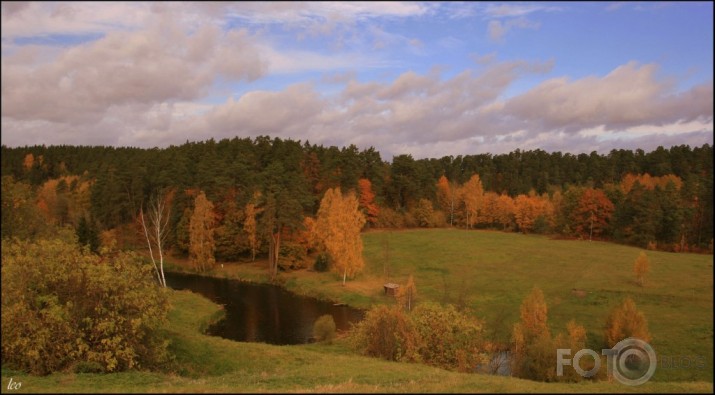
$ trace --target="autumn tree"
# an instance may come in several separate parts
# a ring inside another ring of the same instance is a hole
[[[514,344],[512,363],[512,370],[520,377],[541,380],[545,380],[555,377],[553,366],[553,343],[547,323],[547,307],[543,293],[540,289],[535,287],[522,303],[520,309],[520,322],[514,325],[512,336],[512,340]]]
[[[473,174],[470,178],[462,187],[459,195],[464,209],[466,224],[466,228],[471,228],[476,223],[482,204],[484,191],[479,174]]]
[[[453,226],[456,195],[455,188],[443,174],[439,179],[437,185],[436,184],[437,190],[437,201],[439,206],[445,213],[449,213],[450,226]]]
[[[30,239],[51,233],[51,227],[43,217],[42,213],[35,203],[35,197],[31,186],[25,183],[16,181],[13,176],[3,176],[1,182],[2,192],[1,196],[2,204],[2,210],[0,210],[2,217],[2,223],[1,228],[2,234],[2,238],[9,238]]]
[[[614,206],[601,189],[586,188],[583,192],[576,207],[571,213],[571,221],[574,227],[574,230],[584,238],[588,235],[589,241],[595,236],[603,234],[608,225],[614,211]]]
[[[190,238],[190,260],[198,270],[204,271],[212,267],[215,263],[214,253],[215,249],[214,234],[215,217],[214,216],[214,207],[211,201],[206,198],[205,194],[202,190],[195,200],[194,210],[190,220],[189,228]]]
[[[411,309],[414,304],[414,300],[417,294],[417,291],[413,276],[410,275],[404,287],[400,287],[398,290],[397,298],[400,304],[404,307],[409,311],[411,311]]]
[[[418,202],[414,209],[412,211],[414,217],[417,222],[417,225],[421,227],[429,227],[434,226],[434,211],[432,203],[433,202],[428,199],[421,198]]]
[[[493,192],[485,192],[483,199],[483,208],[482,213],[480,217],[479,222],[484,224],[488,226],[495,226],[498,220],[497,215],[498,208],[497,207],[499,195]]]
[[[360,212],[358,200],[352,192],[344,196],[339,187],[327,190],[321,202],[317,217],[316,232],[332,259],[332,267],[343,274],[343,286],[347,276],[352,277],[363,269],[364,263],[362,255],[363,246],[360,232],[365,222],[365,216]]]
[[[529,295],[525,298],[520,307],[520,314],[522,331],[527,338],[535,337],[542,333],[548,333],[547,316],[548,310],[543,293],[540,288],[534,287]]]
[[[626,298],[621,304],[613,308],[606,321],[605,338],[607,346],[612,348],[620,341],[630,337],[634,337],[647,342],[651,341],[651,336],[648,329],[647,321],[643,313],[637,310],[635,303],[631,298]]]
[[[506,194],[501,194],[498,198],[496,205],[496,209],[495,218],[500,225],[502,225],[502,229],[505,230],[511,226],[514,221],[514,217],[515,207],[514,200]]]
[[[514,199],[514,215],[516,223],[522,233],[527,233],[533,229],[535,221],[538,215],[538,210],[537,203],[533,197],[521,194]]]
[[[151,260],[154,267],[158,282],[161,286],[166,287],[166,282],[164,274],[164,252],[165,244],[169,231],[170,206],[174,191],[170,191],[169,193],[161,194],[155,197],[148,203],[145,217],[145,210],[143,204],[140,210],[139,216],[145,238],[147,242]],[[154,248],[158,255],[158,265],[154,255]]]
[[[633,270],[637,281],[640,286],[643,286],[645,279],[645,277],[649,271],[649,260],[645,252],[640,252],[640,253],[636,260],[635,259]]]
[[[573,352],[587,348],[586,343],[587,339],[586,330],[582,325],[577,324],[575,320],[570,320],[567,324],[566,329],[567,329],[566,333],[557,335],[554,341],[554,347],[558,349],[569,349]],[[558,381],[562,381],[575,382],[583,380],[583,377],[574,369],[564,369],[561,376],[557,376]],[[592,369],[596,363],[600,363],[600,360],[597,362],[588,358],[581,358],[579,364],[579,365],[583,370],[588,371]]]
[[[365,178],[358,179],[358,185],[360,193],[359,196],[359,206],[365,217],[367,222],[370,226],[374,226],[377,221],[379,213],[379,209],[374,200],[376,196],[372,190],[372,185],[370,180]]]

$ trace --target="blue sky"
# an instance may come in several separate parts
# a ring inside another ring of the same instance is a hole
[[[2,3],[2,143],[9,146],[40,144],[84,144],[162,147],[186,141],[267,135],[339,146],[376,147],[387,161],[397,154],[410,153],[416,158],[533,149],[579,153],[623,148],[651,150],[659,146],[713,144],[713,3],[621,2],[491,2],[193,3],[6,3]]]

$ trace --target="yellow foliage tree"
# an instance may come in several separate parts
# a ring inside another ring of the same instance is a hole
[[[453,226],[454,213],[455,199],[457,194],[454,187],[446,177],[443,174],[438,181],[436,185],[437,189],[437,201],[440,209],[449,214],[450,226]]]
[[[397,298],[399,302],[402,306],[406,307],[408,311],[411,311],[411,306],[414,305],[414,301],[417,294],[417,291],[413,276],[410,275],[407,282],[405,286],[398,289],[398,293]]]
[[[214,205],[206,197],[202,190],[195,200],[195,205],[193,213],[191,217],[189,226],[190,240],[189,252],[190,254],[190,260],[198,270],[203,271],[213,266],[215,263],[214,253],[215,249],[214,234],[215,222]]]
[[[321,202],[317,217],[316,228],[316,234],[325,247],[333,262],[332,269],[343,274],[343,286],[347,276],[352,277],[363,269],[364,265],[362,254],[363,246],[360,232],[366,221],[364,215],[360,212],[358,200],[352,192],[344,196],[339,187],[327,190]]]
[[[631,298],[626,298],[621,305],[615,307],[608,317],[606,322],[605,339],[608,346],[613,347],[620,341],[630,337],[635,337],[646,342],[651,341],[651,336],[648,330],[647,321],[642,312],[638,311],[634,302]]]
[[[470,178],[462,187],[460,191],[460,196],[464,205],[466,221],[466,227],[470,228],[477,222],[477,218],[482,205],[484,192],[481,180],[478,174],[474,174]]]
[[[552,380],[555,374],[553,359],[554,344],[547,323],[547,307],[543,293],[540,289],[535,287],[522,303],[520,309],[520,322],[514,325],[512,335],[513,347],[512,370],[518,377],[540,380]]]
[[[522,329],[527,338],[536,336],[542,333],[548,333],[549,331],[547,324],[547,314],[548,310],[543,293],[540,289],[535,287],[523,302],[520,307],[520,314]]]
[[[644,286],[643,285],[645,281],[645,277],[649,271],[649,260],[645,252],[640,252],[639,257],[635,260],[633,270],[637,281],[640,286]]]

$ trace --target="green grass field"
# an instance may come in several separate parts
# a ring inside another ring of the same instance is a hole
[[[535,285],[544,291],[549,308],[549,320],[552,331],[562,332],[568,320],[574,319],[588,329],[589,347],[599,351],[602,346],[602,329],[608,310],[625,296],[631,296],[647,317],[653,338],[651,343],[659,357],[691,366],[666,367],[660,365],[651,381],[639,387],[630,387],[614,382],[555,384],[533,382],[514,378],[450,372],[417,364],[393,363],[355,355],[341,339],[330,345],[277,346],[253,343],[240,343],[201,334],[201,330],[220,313],[219,307],[201,297],[185,292],[172,292],[173,308],[166,331],[176,358],[174,373],[127,372],[116,374],[88,374],[58,373],[44,377],[35,377],[2,368],[2,392],[397,392],[713,392],[713,257],[709,255],[677,254],[648,251],[652,270],[644,287],[635,285],[631,267],[640,249],[602,242],[551,240],[542,236],[526,236],[510,233],[439,229],[388,232],[369,232],[364,234],[366,266],[363,273],[343,287],[336,274],[301,271],[280,274],[286,287],[300,293],[336,300],[360,307],[393,302],[381,292],[387,267],[392,282],[404,283],[408,275],[414,275],[419,299],[462,304],[484,319],[492,337],[508,341],[511,326],[518,320],[520,302]],[[263,263],[227,264],[211,275],[265,281]],[[19,390],[8,390],[9,379],[23,384]],[[385,241],[389,239],[389,264],[385,265]]]
[[[42,377],[31,376],[6,369],[2,369],[2,393],[48,392],[288,392],[543,392],[553,393],[576,392],[712,392],[713,384],[705,382],[675,383],[650,382],[638,387],[624,386],[616,382],[565,384],[548,384],[512,378],[451,372],[418,364],[396,363],[355,355],[340,339],[331,345],[317,344],[290,346],[278,346],[255,343],[240,343],[201,334],[200,330],[220,312],[220,307],[202,297],[185,291],[171,291],[172,310],[165,334],[172,340],[171,348],[176,356],[175,367],[176,373],[127,372],[111,374],[91,374],[57,373]],[[22,385],[18,390],[7,390],[11,380]]]
[[[543,290],[549,308],[548,315],[552,332],[564,332],[568,321],[574,319],[588,330],[588,347],[598,351],[603,347],[603,328],[610,308],[629,295],[647,318],[653,338],[651,344],[659,357],[665,357],[663,368],[657,370],[653,379],[659,381],[686,380],[713,380],[713,255],[680,254],[646,251],[652,266],[644,288],[636,284],[633,272],[633,264],[641,249],[611,243],[568,240],[551,240],[544,236],[515,234],[498,232],[440,229],[435,230],[366,233],[364,239],[368,275],[383,276],[385,260],[385,241],[389,240],[389,269],[392,278],[403,284],[412,273],[421,298],[464,305],[485,321],[495,338],[508,341],[512,325],[519,320],[519,305],[535,285]],[[703,367],[667,367],[672,360],[684,366],[698,361]]]

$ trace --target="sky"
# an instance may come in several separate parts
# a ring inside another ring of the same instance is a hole
[[[418,158],[510,152],[517,149],[606,154],[613,149],[642,149],[648,152],[660,146],[713,144],[713,2],[257,2],[128,2],[2,2],[1,23],[2,98],[1,129],[2,144],[10,147],[45,144],[165,147],[191,141],[265,135],[339,147],[355,144],[360,150],[374,147],[385,161],[402,153]]]

